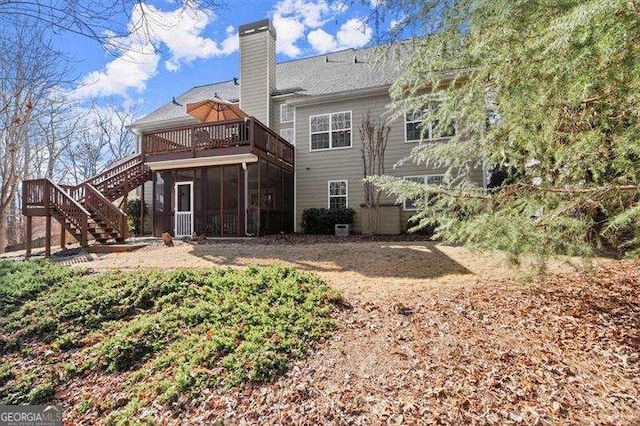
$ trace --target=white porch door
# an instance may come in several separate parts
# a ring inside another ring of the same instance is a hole
[[[175,236],[178,238],[187,236],[190,237],[193,232],[193,182],[177,182],[175,186]]]

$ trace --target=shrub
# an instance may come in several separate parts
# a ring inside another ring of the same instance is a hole
[[[349,208],[331,209],[321,208],[310,208],[304,210],[302,216],[302,228],[304,233],[309,234],[334,234],[336,224],[347,224],[352,225],[354,220],[355,212],[353,209]]]
[[[140,206],[141,200],[137,198],[128,200],[125,206],[125,213],[127,216],[127,221],[132,233],[135,234],[141,234],[143,230],[140,229]],[[143,203],[144,214],[146,215],[148,213],[148,209],[146,203]]]

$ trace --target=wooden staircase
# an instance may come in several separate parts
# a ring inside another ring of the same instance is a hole
[[[76,186],[57,185],[49,179],[24,180],[22,184],[22,212],[27,218],[27,241],[31,241],[31,216],[47,216],[47,234],[50,235],[50,218],[54,218],[85,248],[88,244],[88,236],[91,235],[98,243],[105,244],[111,240],[122,243],[128,236],[127,215],[112,202],[124,196],[134,189],[151,179],[152,174],[148,167],[144,165],[142,155],[138,154],[124,159],[101,173]]]

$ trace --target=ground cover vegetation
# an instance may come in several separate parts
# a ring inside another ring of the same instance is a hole
[[[0,404],[37,404],[56,400],[56,392],[75,381],[94,382],[105,376],[122,378],[117,390],[119,396],[114,403],[92,398],[90,394],[72,409],[84,412],[91,411],[110,424],[142,417],[142,409],[153,404],[173,409],[196,403],[203,388],[227,390],[248,383],[261,382],[285,371],[290,360],[304,356],[312,343],[328,336],[335,327],[330,315],[342,296],[327,287],[316,275],[282,267],[248,268],[241,272],[217,268],[194,270],[92,273],[86,270],[72,269],[43,262],[4,262],[0,263],[0,348],[2,359],[0,366]]]
[[[403,199],[412,199],[418,208],[416,229],[436,225],[436,237],[474,247],[505,250],[516,260],[522,253],[537,254],[541,266],[549,256],[559,253],[590,256],[603,247],[622,255],[637,256],[640,252],[640,97],[640,12],[637,2],[624,0],[503,1],[499,0],[407,0],[385,5],[393,10],[405,10],[404,19],[399,22],[396,31],[412,26],[429,36],[415,40],[405,73],[393,84],[392,91],[395,118],[404,119],[405,111],[422,119],[422,140],[405,160],[447,170],[444,184],[427,186],[391,177],[374,179],[381,187]],[[481,169],[490,175],[488,193],[471,182],[470,174]],[[445,144],[437,136],[454,128],[456,135]]]

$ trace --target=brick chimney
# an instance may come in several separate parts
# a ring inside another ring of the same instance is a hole
[[[276,31],[269,20],[265,19],[257,22],[241,25],[239,29],[240,71],[240,108],[266,125],[271,127],[272,104],[271,97],[276,85],[276,74],[275,53]]]

